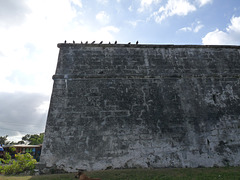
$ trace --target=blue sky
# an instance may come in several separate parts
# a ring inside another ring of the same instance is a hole
[[[0,0],[0,80],[1,84],[0,89],[0,136],[9,135],[9,140],[20,140],[22,136],[28,133],[32,134],[43,132],[45,128],[46,119],[53,82],[51,78],[55,71],[58,53],[57,43],[64,42],[64,40],[71,42],[92,41],[108,43],[116,40],[120,43],[136,42],[138,40],[142,44],[219,44],[240,45],[240,0],[20,0]]]

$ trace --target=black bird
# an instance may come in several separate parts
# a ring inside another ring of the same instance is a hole
[[[98,44],[102,44],[104,42],[102,41]]]
[[[136,45],[137,44],[140,42],[136,41]]]
[[[127,43],[130,44],[131,44],[131,42]]]
[[[66,41],[65,39],[64,43],[68,42]]]
[[[75,44],[75,41],[73,39],[73,44]]]
[[[117,44],[117,41],[115,41],[115,44]]]
[[[94,44],[96,42],[94,41],[90,44]]]
[[[83,44],[82,40],[81,43],[82,44]]]
[[[87,40],[85,44],[88,44],[88,42]]]
[[[111,42],[108,43],[111,44]]]

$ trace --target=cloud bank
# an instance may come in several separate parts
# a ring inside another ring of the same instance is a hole
[[[26,19],[27,16],[31,11],[27,4],[26,5],[26,0],[19,1],[11,0],[0,0],[0,26],[8,27],[13,26],[21,25]]]
[[[209,4],[213,2],[213,0],[197,0],[197,2],[199,5],[201,7],[207,4]]]
[[[16,93],[0,93],[0,102],[5,102],[0,104],[0,126],[1,136],[5,135],[14,136],[19,136],[27,134],[31,134],[44,132],[45,128],[46,118],[49,105],[49,97],[43,94],[18,92]]]
[[[157,23],[161,23],[162,21],[168,17],[170,17],[176,15],[181,16],[185,16],[191,12],[196,11],[196,7],[190,3],[186,0],[168,0],[168,2],[165,6],[161,6],[158,11],[153,13],[154,18]]]
[[[204,26],[200,21],[199,21],[192,23],[191,26],[184,27],[178,30],[178,31],[187,32],[192,32],[196,33],[200,31]]]
[[[57,62],[58,52],[57,43],[66,41],[71,42],[74,40],[77,42],[84,41],[111,41],[115,40],[114,36],[121,30],[110,23],[110,16],[104,11],[97,11],[91,14],[98,14],[90,17],[86,9],[81,0],[33,0],[0,0],[0,37],[1,41],[0,46],[0,80],[1,84],[0,89],[0,136],[8,135],[11,136],[20,136],[25,133],[40,132],[44,131],[47,113],[45,107],[48,105],[53,84],[52,75],[54,74]],[[107,4],[108,0],[98,0],[98,6]],[[92,21],[98,27],[92,28]]]
[[[105,25],[109,23],[110,21],[110,16],[104,11],[99,12],[96,16],[97,22],[98,20],[101,24]]]
[[[176,16],[184,16],[188,15],[188,14],[198,10],[198,8],[200,8],[204,6],[213,2],[213,0],[167,0],[167,1],[164,5],[163,2],[165,1],[159,0],[140,0],[140,7],[138,8],[138,12],[141,13],[143,13],[147,11],[153,11],[150,16],[150,18],[154,18],[155,22],[160,23],[169,17]],[[154,10],[152,9],[156,9],[157,6],[158,8],[158,10]],[[130,6],[131,8],[131,12],[132,10],[132,6]]]
[[[202,38],[202,43],[205,45],[219,45],[223,44],[230,45],[239,45],[240,43],[240,17],[235,17],[233,16],[230,21],[231,23],[226,29],[225,31],[222,31],[218,29],[215,30],[206,34],[205,37]]]

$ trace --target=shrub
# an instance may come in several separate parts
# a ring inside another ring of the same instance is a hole
[[[2,158],[0,158],[0,164],[3,163],[5,164],[5,160]]]
[[[7,164],[11,163],[11,156],[7,151],[4,156],[4,158],[0,158],[0,160],[3,164]]]
[[[16,153],[15,158],[17,160],[13,161],[11,165],[4,166],[2,172],[7,175],[12,174],[18,174],[26,171],[31,172],[33,172],[34,168],[35,168],[36,160],[28,153],[24,154],[17,154]]]
[[[7,164],[11,162],[11,156],[7,151],[4,156],[5,162],[5,164]]]
[[[0,165],[0,174],[4,173],[3,172],[3,166]]]
[[[9,147],[9,149],[11,153],[11,154],[16,152],[16,148],[14,147]]]

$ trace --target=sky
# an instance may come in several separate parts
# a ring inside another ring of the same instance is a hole
[[[8,135],[8,140],[13,141],[19,141],[25,134],[37,134],[45,131],[46,122],[53,82],[52,77],[55,72],[59,50],[56,45],[65,41],[78,43],[87,41],[90,42],[94,41],[106,43],[111,42],[126,43],[139,41],[139,44],[190,44],[207,45],[211,44],[218,45],[240,45],[240,0],[0,0],[0,136]]]

